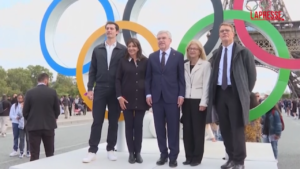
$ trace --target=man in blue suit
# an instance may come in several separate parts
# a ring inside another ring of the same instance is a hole
[[[147,67],[146,76],[146,85],[145,85],[148,105],[152,106],[157,137],[158,144],[161,154],[159,159],[156,164],[159,165],[163,165],[170,159],[169,167],[177,167],[177,159],[179,152],[179,130],[180,108],[184,100],[185,92],[184,65],[184,55],[169,47],[172,41],[171,35],[169,31],[160,31],[157,35],[158,43],[160,50],[150,54]],[[168,146],[166,140],[166,133],[168,133]],[[170,153],[167,151],[169,146]]]

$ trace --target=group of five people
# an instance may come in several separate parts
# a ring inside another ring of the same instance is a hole
[[[207,61],[205,50],[199,41],[193,40],[188,44],[185,51],[188,61],[184,62],[184,55],[170,47],[172,37],[170,31],[160,31],[157,35],[159,50],[150,54],[148,58],[144,56],[140,42],[135,38],[128,39],[125,46],[116,41],[116,37],[119,32],[119,26],[113,22],[109,22],[105,25],[107,38],[105,42],[95,47],[92,54],[91,64],[89,72],[88,89],[87,97],[93,101],[93,122],[90,135],[88,155],[82,161],[88,163],[95,160],[101,136],[102,127],[107,106],[109,123],[107,139],[107,145],[108,159],[114,161],[118,159],[114,153],[117,139],[118,121],[122,110],[125,120],[127,145],[129,153],[129,163],[143,163],[141,154],[143,119],[146,111],[151,107],[152,108],[160,156],[157,165],[163,165],[169,160],[169,167],[176,167],[179,150],[180,111],[182,109],[183,137],[186,159],[182,164],[194,166],[201,164],[204,152],[205,132],[205,124],[215,122],[213,117],[217,115],[224,143],[229,159],[221,168],[227,168],[240,169],[244,168],[244,162],[246,155],[245,136],[244,132],[245,126],[248,122],[250,99],[250,95],[256,80],[256,71],[254,57],[248,49],[234,42],[234,27],[228,23],[222,23],[219,29],[219,34],[222,44],[213,54],[211,61]]]

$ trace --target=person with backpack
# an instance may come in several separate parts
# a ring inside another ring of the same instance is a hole
[[[274,107],[263,116],[262,115],[263,127],[262,131],[263,137],[263,142],[267,143],[271,143],[275,159],[277,160],[278,156],[278,142],[280,138],[281,134],[284,129],[284,123],[282,118],[281,113],[277,105],[277,103]]]

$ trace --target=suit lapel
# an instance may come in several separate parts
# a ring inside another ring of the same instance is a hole
[[[191,75],[192,77],[195,73],[196,72],[200,69],[200,65],[202,64],[202,60],[200,59],[199,59],[192,70]]]
[[[171,58],[175,56],[175,53],[172,47],[169,55],[168,57],[168,61],[167,59],[165,66],[163,71],[165,71],[171,63],[173,59]]]

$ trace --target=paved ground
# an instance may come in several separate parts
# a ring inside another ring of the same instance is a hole
[[[74,121],[73,124],[67,123],[62,123],[64,119],[61,119],[59,128],[56,131],[56,150],[55,154],[59,154],[86,147],[88,146],[88,140],[90,132],[90,123],[92,122],[87,122],[90,115],[86,117],[74,117],[71,119]],[[279,142],[279,164],[278,162],[279,169],[298,169],[300,165],[300,159],[299,161],[300,152],[300,148],[299,144],[300,142],[300,138],[298,135],[300,128],[300,120],[293,120],[292,118],[288,118],[285,114],[283,114],[285,122],[286,127],[281,139]],[[8,157],[8,155],[12,149],[12,135],[8,134],[7,138],[0,138],[0,169],[8,169],[10,166],[20,164],[28,161],[28,158],[20,159],[17,157]],[[106,137],[107,133],[107,123],[105,123],[103,127],[103,136],[101,142],[105,142]],[[75,122],[75,118],[77,118],[77,121],[81,119],[86,119],[81,123]],[[43,148],[41,148],[42,152],[41,158],[45,157],[44,156]]]
[[[279,160],[278,167],[280,169],[299,169],[300,163],[299,157],[300,155],[300,147],[299,145],[300,141],[300,137],[299,133],[300,129],[300,120],[294,120],[290,117],[287,117],[285,113],[283,113],[283,115],[285,123],[285,130],[282,132],[282,136],[278,143],[279,153],[278,162]]]

